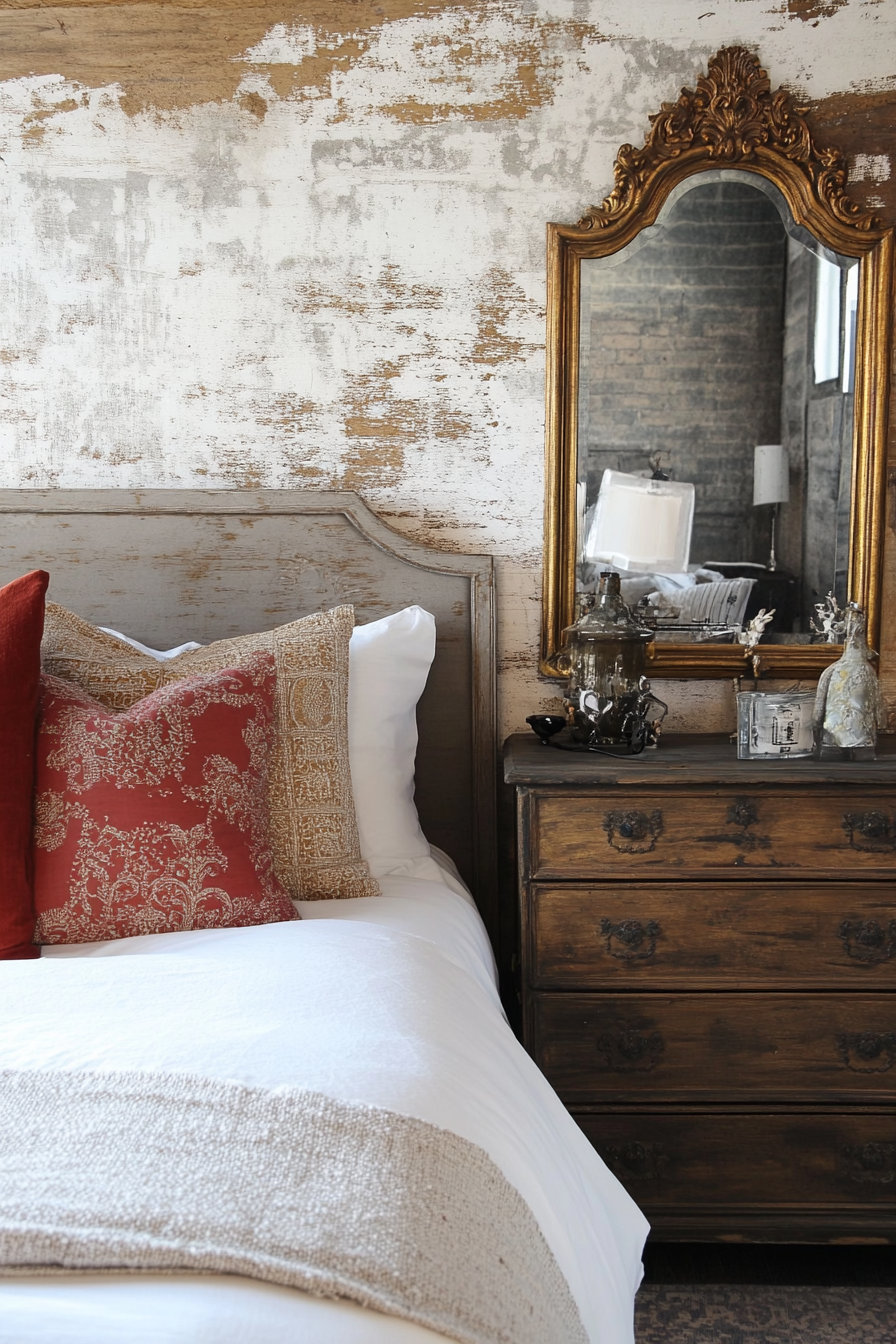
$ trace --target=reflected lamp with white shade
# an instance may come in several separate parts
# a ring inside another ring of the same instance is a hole
[[[789,501],[789,464],[786,449],[780,444],[755,445],[754,454],[754,475],[753,506],[772,505],[770,553],[767,568],[772,571],[776,570],[775,539],[778,505]]]
[[[656,573],[684,573],[688,567],[694,513],[695,491],[693,484],[632,475],[607,468],[603,473],[597,502],[584,544],[583,559],[618,570]]]

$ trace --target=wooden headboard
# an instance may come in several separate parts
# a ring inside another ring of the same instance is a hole
[[[417,806],[427,838],[451,854],[475,895],[495,946],[497,942],[495,819],[496,744],[495,739],[494,588],[492,558],[439,552],[410,541],[391,529],[352,492],[152,490],[0,490],[0,584],[36,567],[50,571],[49,597],[94,623],[119,629],[153,647],[170,647],[192,638],[204,642],[265,629],[333,605],[353,603],[359,624],[417,602],[436,616],[438,635],[435,661],[418,713]]]

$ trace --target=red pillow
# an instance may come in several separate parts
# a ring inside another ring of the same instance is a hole
[[[40,646],[43,629],[45,592],[50,578],[45,571],[34,571],[0,589],[0,959],[23,959],[40,956],[33,944],[34,919],[32,897],[31,841],[35,730],[40,674]]]
[[[276,677],[272,656],[261,654],[239,668],[197,675],[158,689],[123,713],[110,712],[73,684],[48,675],[42,679],[34,834],[36,943],[75,943],[197,928],[244,926],[297,918],[296,911],[274,873],[269,834],[266,770],[274,733],[273,704]]]

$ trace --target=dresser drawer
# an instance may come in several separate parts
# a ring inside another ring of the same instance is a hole
[[[896,1133],[892,1115],[633,1114],[576,1114],[576,1120],[609,1167],[650,1216],[666,1210],[712,1209],[717,1217],[732,1208],[804,1206],[889,1206],[896,1235]]]
[[[620,881],[594,885],[533,883],[530,893],[531,984],[540,988],[599,989],[630,987],[685,989],[742,986],[896,990],[896,887],[888,883],[683,883],[643,883]]]
[[[723,1097],[728,1103],[771,1101],[896,1102],[896,995],[742,994],[629,994],[622,996],[549,993],[531,995],[527,1044],[539,1065],[567,1105],[631,1102],[704,1102]]]
[[[535,878],[595,878],[607,873],[626,874],[727,869],[819,870],[849,874],[896,869],[896,787],[876,788],[777,790],[768,787],[738,794],[726,789],[614,790],[610,793],[534,791],[530,799],[529,834],[529,876]]]

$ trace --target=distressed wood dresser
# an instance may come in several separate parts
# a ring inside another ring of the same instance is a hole
[[[524,1043],[594,1145],[648,1215],[659,1240],[896,1240],[896,743],[885,744],[876,762],[740,762],[727,738],[667,737],[657,751],[621,760],[562,752],[517,735],[505,747],[505,779],[516,787],[521,916],[521,989]]]

